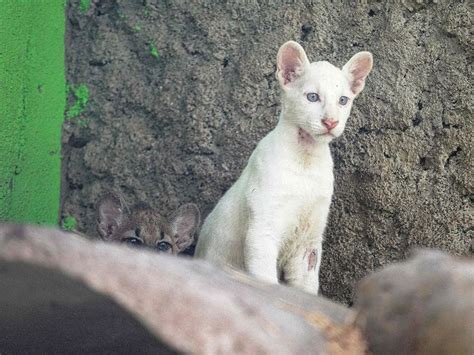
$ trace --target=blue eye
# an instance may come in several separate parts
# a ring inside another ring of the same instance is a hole
[[[162,241],[157,244],[157,249],[162,252],[166,252],[170,250],[172,248],[170,243]]]
[[[339,100],[339,104],[342,105],[346,105],[349,99],[349,98],[345,96],[341,96]]]
[[[316,102],[319,101],[319,95],[315,93],[308,93],[307,96],[308,101],[312,102]]]

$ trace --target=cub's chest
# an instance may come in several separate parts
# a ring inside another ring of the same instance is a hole
[[[333,177],[332,170],[315,169],[313,170],[287,169],[279,176],[280,186],[287,196],[289,194],[300,200],[300,205],[305,205],[309,207],[312,205],[314,199],[331,196],[333,191]]]

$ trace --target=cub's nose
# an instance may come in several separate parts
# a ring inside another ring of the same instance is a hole
[[[338,121],[331,120],[329,119],[323,119],[322,122],[327,129],[330,130],[331,130],[337,126],[338,122]]]

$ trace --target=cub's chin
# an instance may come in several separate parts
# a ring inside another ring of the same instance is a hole
[[[325,134],[320,135],[317,137],[317,141],[323,143],[330,143],[333,139],[338,138],[331,133],[327,133]]]
[[[315,141],[319,143],[328,143],[330,142],[341,135],[342,132],[337,132],[332,131],[328,132],[318,132],[312,135]]]

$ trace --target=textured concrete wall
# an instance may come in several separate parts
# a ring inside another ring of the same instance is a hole
[[[65,100],[64,49],[64,2],[55,0],[30,1],[0,0],[0,187],[0,220],[7,220],[46,224],[56,224],[58,220],[60,181],[60,139]]]
[[[310,60],[327,60],[341,67],[356,51],[369,50],[374,54],[375,64],[364,91],[356,101],[344,135],[331,146],[335,162],[336,186],[326,237],[322,274],[322,292],[330,297],[347,302],[351,300],[354,283],[371,270],[406,256],[411,247],[421,245],[440,248],[455,254],[470,254],[472,233],[472,106],[472,36],[468,33],[473,21],[468,4],[457,1],[387,3],[383,2],[333,4],[328,1],[309,1],[304,4],[280,5],[269,1],[211,2],[152,1],[134,2],[111,0],[92,2],[88,8],[72,2],[68,10],[68,79],[74,85],[86,84],[90,92],[89,101],[82,114],[66,123],[63,139],[64,159],[63,215],[76,217],[80,230],[94,234],[94,203],[108,189],[120,190],[130,203],[142,200],[166,212],[185,202],[198,202],[205,216],[239,175],[256,143],[276,124],[279,107],[278,85],[274,77],[276,52],[281,44],[290,39],[298,40],[306,49]]]

